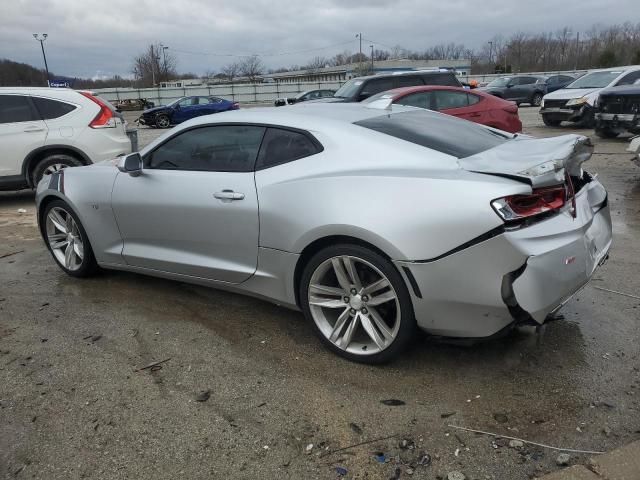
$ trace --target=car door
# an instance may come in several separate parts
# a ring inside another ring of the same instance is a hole
[[[513,77],[510,82],[508,88],[505,89],[504,99],[520,102],[525,100],[527,96],[526,91],[527,90],[526,83],[529,77]]]
[[[198,116],[212,114],[217,113],[223,110],[222,105],[222,100],[215,97],[198,97]]]
[[[256,270],[259,227],[258,206],[254,177],[254,167],[260,145],[265,131],[264,127],[245,125],[211,125],[195,127],[178,133],[143,156],[144,167],[141,175],[135,177],[121,173],[116,178],[112,195],[112,206],[123,240],[122,254],[125,262],[130,266],[232,283],[240,283],[249,278]]]
[[[173,123],[180,123],[197,116],[198,102],[197,97],[186,97],[177,104],[174,111],[172,121],[173,119]]]
[[[2,155],[0,159],[0,176],[9,176],[20,175],[22,171],[22,163],[29,153],[44,145],[48,131],[45,123],[38,113],[30,97],[26,95],[0,94],[0,145],[2,145]]]
[[[434,105],[434,109],[442,113],[443,113],[472,121],[477,121],[477,118],[481,116],[478,112],[478,107],[471,105],[470,107],[469,96],[467,92],[452,90],[437,90],[433,92],[435,104]],[[480,97],[473,95],[475,104],[475,99]]]

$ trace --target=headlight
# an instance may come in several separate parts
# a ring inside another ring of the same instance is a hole
[[[569,100],[566,104],[567,106],[576,105],[581,105],[587,103],[587,98],[585,97],[580,97],[582,98],[573,99]]]

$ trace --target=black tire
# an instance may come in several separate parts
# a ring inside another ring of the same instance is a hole
[[[559,126],[561,124],[561,120],[553,117],[553,116],[547,114],[547,115],[543,114],[542,117],[543,122],[546,126],[555,127]]]
[[[596,127],[595,130],[595,134],[599,137],[605,139],[610,139],[615,138],[619,136],[619,132],[616,132],[605,127]]]
[[[305,266],[302,274],[299,289],[300,306],[306,318],[311,324],[316,334],[325,345],[333,352],[349,360],[362,363],[373,364],[387,363],[406,350],[416,331],[416,325],[411,298],[404,280],[400,274],[389,260],[373,250],[362,246],[350,244],[339,244],[321,250],[311,257]],[[399,326],[395,338],[382,350],[376,353],[364,354],[355,354],[342,349],[337,346],[325,336],[313,317],[309,303],[309,286],[313,275],[317,268],[327,260],[335,257],[347,255],[368,262],[384,274],[395,291],[400,311]]]
[[[62,168],[74,167],[83,165],[83,163],[77,158],[70,155],[59,153],[61,154],[52,154],[45,157],[38,162],[33,169],[31,178],[33,186],[35,187],[43,177],[48,168],[51,171],[56,171]]]
[[[594,128],[595,124],[595,113],[592,111],[587,111],[577,123],[576,121],[576,126],[579,128]]]
[[[94,275],[99,269],[91,246],[88,237],[84,228],[78,217],[68,204],[62,200],[54,200],[47,204],[42,214],[40,223],[42,226],[44,240],[47,247],[55,261],[62,270],[69,275],[75,277],[88,277]],[[47,235],[47,218],[49,214],[54,208],[61,209],[68,213],[74,220],[78,228],[78,232],[81,238],[84,249],[84,254],[79,268],[75,269],[70,269],[60,262],[54,253]]]
[[[159,128],[170,128],[171,124],[169,117],[165,114],[160,114],[155,117],[155,125]]]
[[[532,97],[531,100],[530,104],[535,107],[539,107],[541,103],[543,96],[544,95],[540,92],[535,92]]]

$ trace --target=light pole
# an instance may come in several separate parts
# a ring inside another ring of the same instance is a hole
[[[169,47],[162,44],[160,44],[160,45],[162,49],[163,56],[164,72],[164,80],[166,81],[168,80],[167,75],[168,77],[166,55],[166,51]]]
[[[36,40],[40,42],[43,56],[45,65],[46,74],[47,86],[50,86],[49,74],[46,56],[43,44],[46,39],[49,35],[45,33],[41,35],[34,33],[33,36]]]
[[[488,43],[490,47],[489,54],[489,64],[491,64],[492,60],[492,47],[493,43],[494,42],[490,41]]]
[[[370,45],[371,51],[371,68],[372,74],[374,71],[374,46],[372,45]]]
[[[356,33],[356,38],[359,38],[359,63],[363,62],[362,61],[362,33],[358,33],[357,35]]]

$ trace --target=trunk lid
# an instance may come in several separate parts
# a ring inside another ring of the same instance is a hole
[[[589,138],[581,135],[572,134],[548,138],[535,138],[524,136],[518,136],[495,147],[471,156],[458,160],[460,167],[468,171],[511,178],[530,184],[534,188],[564,184],[567,175],[581,178],[582,172],[581,165],[591,157],[593,150],[593,146]]]

